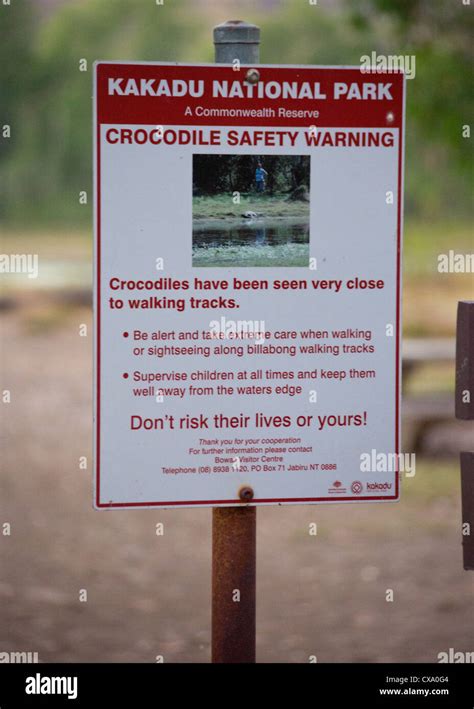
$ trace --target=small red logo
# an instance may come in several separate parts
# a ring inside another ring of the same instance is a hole
[[[337,488],[341,487],[342,483],[340,481],[336,480],[333,484],[334,489],[335,488]]]
[[[363,488],[362,482],[358,481],[353,481],[351,485],[351,492],[357,495],[361,493]]]

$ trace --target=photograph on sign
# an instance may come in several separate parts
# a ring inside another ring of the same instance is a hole
[[[280,266],[299,266],[307,268],[309,261],[309,214],[310,156],[276,155],[257,156],[251,155],[210,155],[194,154],[193,159],[193,266],[275,267]]]
[[[403,74],[366,76],[354,68],[260,66],[258,83],[247,83],[245,66],[237,73],[229,66],[103,63],[96,64],[95,100],[96,142],[96,506],[101,509],[140,506],[242,505],[241,488],[251,489],[249,504],[307,503],[398,499],[399,492],[399,385],[401,192],[403,153]]]

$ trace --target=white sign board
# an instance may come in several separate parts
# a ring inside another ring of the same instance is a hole
[[[259,66],[260,78],[256,84],[246,83],[247,69],[227,66],[105,62],[95,65],[95,417],[96,508],[242,505],[240,489],[252,488],[252,504],[310,503],[399,499],[400,302],[404,81],[402,73],[364,73],[357,68]]]

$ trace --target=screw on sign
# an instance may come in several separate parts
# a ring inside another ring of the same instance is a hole
[[[246,81],[250,84],[255,84],[259,81],[260,77],[260,73],[258,70],[254,69],[249,69],[247,72],[246,77]]]

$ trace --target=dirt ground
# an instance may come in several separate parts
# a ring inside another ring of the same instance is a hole
[[[12,403],[3,405],[0,512],[0,525],[11,524],[11,535],[0,534],[0,651],[32,651],[44,662],[154,662],[158,654],[167,662],[208,662],[210,657],[210,510],[136,511],[97,512],[92,509],[91,404],[92,338],[89,309],[43,306],[33,298],[29,304],[3,313],[3,389],[11,390]],[[419,464],[416,476],[405,484],[401,503],[271,508],[258,509],[258,565],[257,650],[259,662],[307,662],[310,655],[316,655],[319,662],[437,662],[437,654],[450,648],[468,652],[474,650],[473,574],[462,570],[458,471],[456,461],[431,463]],[[79,337],[79,324],[89,324],[89,337]],[[317,537],[307,533],[311,522],[318,523]],[[80,456],[88,456],[88,470],[79,468]],[[164,522],[164,536],[156,536],[156,523]],[[386,602],[386,589],[393,589],[394,602]],[[79,600],[85,589],[88,601]]]

